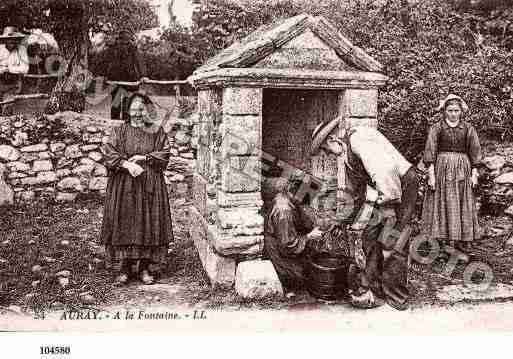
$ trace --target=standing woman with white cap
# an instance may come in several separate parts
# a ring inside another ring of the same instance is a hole
[[[451,94],[441,101],[438,111],[442,111],[444,119],[435,124],[430,128],[424,152],[424,162],[428,166],[429,178],[428,183],[431,190],[427,192],[424,203],[423,212],[423,220],[428,234],[434,239],[465,252],[469,251],[474,240],[480,238],[481,232],[478,220],[473,191],[478,182],[478,167],[482,159],[482,154],[479,139],[473,126],[462,119],[468,111],[468,106],[461,97]]]

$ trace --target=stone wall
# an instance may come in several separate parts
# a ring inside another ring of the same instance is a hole
[[[111,128],[119,125],[121,121],[115,121],[69,112],[44,117],[33,116],[29,118],[20,116],[0,117],[0,168],[3,172],[4,186],[2,193],[8,193],[7,185],[14,194],[13,201],[31,201],[40,197],[65,201],[73,201],[79,193],[105,193],[107,181],[107,170],[103,164],[103,157],[100,147],[108,138]],[[175,119],[167,124],[165,128],[168,132],[171,146],[171,158],[169,166],[165,174],[170,190],[176,193],[178,197],[186,198],[190,190],[195,154],[195,142],[192,137],[193,128],[189,120]],[[3,204],[13,202],[6,194]]]
[[[492,143],[484,146],[484,165],[480,171],[480,183],[476,192],[478,196],[478,204],[481,208],[481,215],[499,215],[506,214],[513,216],[513,143]]]

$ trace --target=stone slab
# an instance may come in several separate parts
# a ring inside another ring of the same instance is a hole
[[[262,131],[262,120],[261,116],[256,116],[252,115],[246,116],[223,115],[223,121],[219,129],[222,139],[220,151],[223,158],[229,155],[249,155],[258,153],[262,145],[261,135]]]
[[[221,179],[221,190],[227,193],[248,192],[256,192],[261,190],[261,162],[259,156],[234,156],[232,157],[228,157],[222,160],[221,167],[222,174]]]
[[[271,262],[267,260],[254,260],[239,263],[237,267],[235,282],[235,289],[238,295],[246,299],[261,299],[271,297],[276,297],[283,296],[283,288],[280,282],[277,274]]]
[[[359,126],[365,126],[375,128],[379,127],[378,126],[378,119],[376,118],[370,118],[364,117],[366,118],[359,118],[349,117],[345,119],[346,121],[346,126],[352,127]]]
[[[452,303],[464,301],[479,301],[503,299],[509,299],[513,298],[513,285],[499,283],[495,285],[490,285],[489,289],[483,290],[479,285],[451,285],[443,287],[436,295],[439,300]]]
[[[262,207],[263,205],[262,197],[260,192],[246,193],[226,193],[222,191],[218,191],[217,196],[217,202],[219,207],[227,208],[236,207]]]
[[[262,111],[262,106],[263,88],[257,88],[233,87],[228,87],[223,90],[223,113],[231,115],[261,115]]]
[[[245,256],[243,257],[251,256],[256,257],[262,255],[264,246],[264,239],[263,235],[250,235],[246,236],[244,235],[226,236],[220,233],[213,239],[213,244],[216,252],[224,256],[234,256],[238,257]],[[216,233],[215,231],[210,233]]]
[[[351,117],[355,117],[360,118],[364,117],[377,118],[377,111],[378,89],[349,89],[345,91],[344,97],[345,101],[346,116]]]
[[[234,259],[222,256],[215,252],[214,248],[209,242],[209,236],[212,236],[207,225],[205,220],[195,208],[192,206],[189,212],[191,223],[189,230],[190,235],[198,252],[203,267],[213,287],[226,288],[231,288],[235,281],[235,277],[236,263]]]

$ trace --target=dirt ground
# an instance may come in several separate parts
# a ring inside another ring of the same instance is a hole
[[[282,299],[270,299],[263,302],[246,301],[237,297],[233,291],[220,292],[211,290],[187,230],[187,209],[189,205],[184,199],[173,199],[173,221],[175,242],[170,246],[168,265],[155,286],[145,286],[136,280],[125,288],[114,287],[110,273],[105,267],[103,250],[98,242],[103,208],[102,198],[85,197],[74,203],[69,204],[51,203],[35,203],[28,207],[1,208],[0,226],[3,230],[0,240],[0,307],[7,308],[14,305],[32,311],[58,310],[64,308],[79,308],[84,306],[83,296],[88,293],[94,300],[90,305],[103,307],[120,305],[149,306],[190,306],[208,308],[238,309],[259,308],[298,308],[316,304],[316,300],[304,292],[292,300]],[[509,217],[483,218],[488,236],[475,246],[471,259],[486,262],[493,268],[494,282],[513,283],[513,251],[504,245],[513,227]],[[413,297],[412,308],[441,304],[436,299],[436,292],[445,285],[462,283],[464,266],[461,262],[450,277],[441,273],[444,268],[444,260],[439,258],[431,265],[412,264],[409,275]],[[70,283],[63,288],[57,281],[56,273],[64,270],[71,271]]]

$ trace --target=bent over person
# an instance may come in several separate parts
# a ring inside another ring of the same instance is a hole
[[[402,233],[408,225],[414,213],[418,192],[419,178],[416,170],[378,130],[370,127],[359,126],[344,130],[342,138],[333,134],[338,131],[339,118],[319,125],[314,131],[312,137],[312,155],[321,150],[338,155],[346,154],[345,166],[346,178],[346,190],[354,201],[354,210],[344,221],[351,225],[351,229],[359,231],[362,235],[363,260],[356,258],[357,267],[354,278],[355,287],[351,296],[353,306],[368,308],[376,305],[376,297],[382,297],[389,305],[402,311],[408,307],[409,291],[407,287],[407,267],[408,245],[397,246],[399,235],[388,235],[393,229],[395,234]],[[357,218],[366,203],[373,209],[373,217],[363,228]]]
[[[307,242],[312,239],[316,239],[321,237],[322,233],[318,228],[314,228],[314,222],[312,216],[307,213],[303,204],[295,200],[290,188],[293,184],[286,178],[278,178],[276,185],[278,192],[273,200],[270,214],[268,215],[266,232],[264,238],[265,249],[269,257],[275,268],[279,278],[284,288],[285,292],[292,293],[305,287],[305,283],[304,271],[306,264],[306,252]]]

